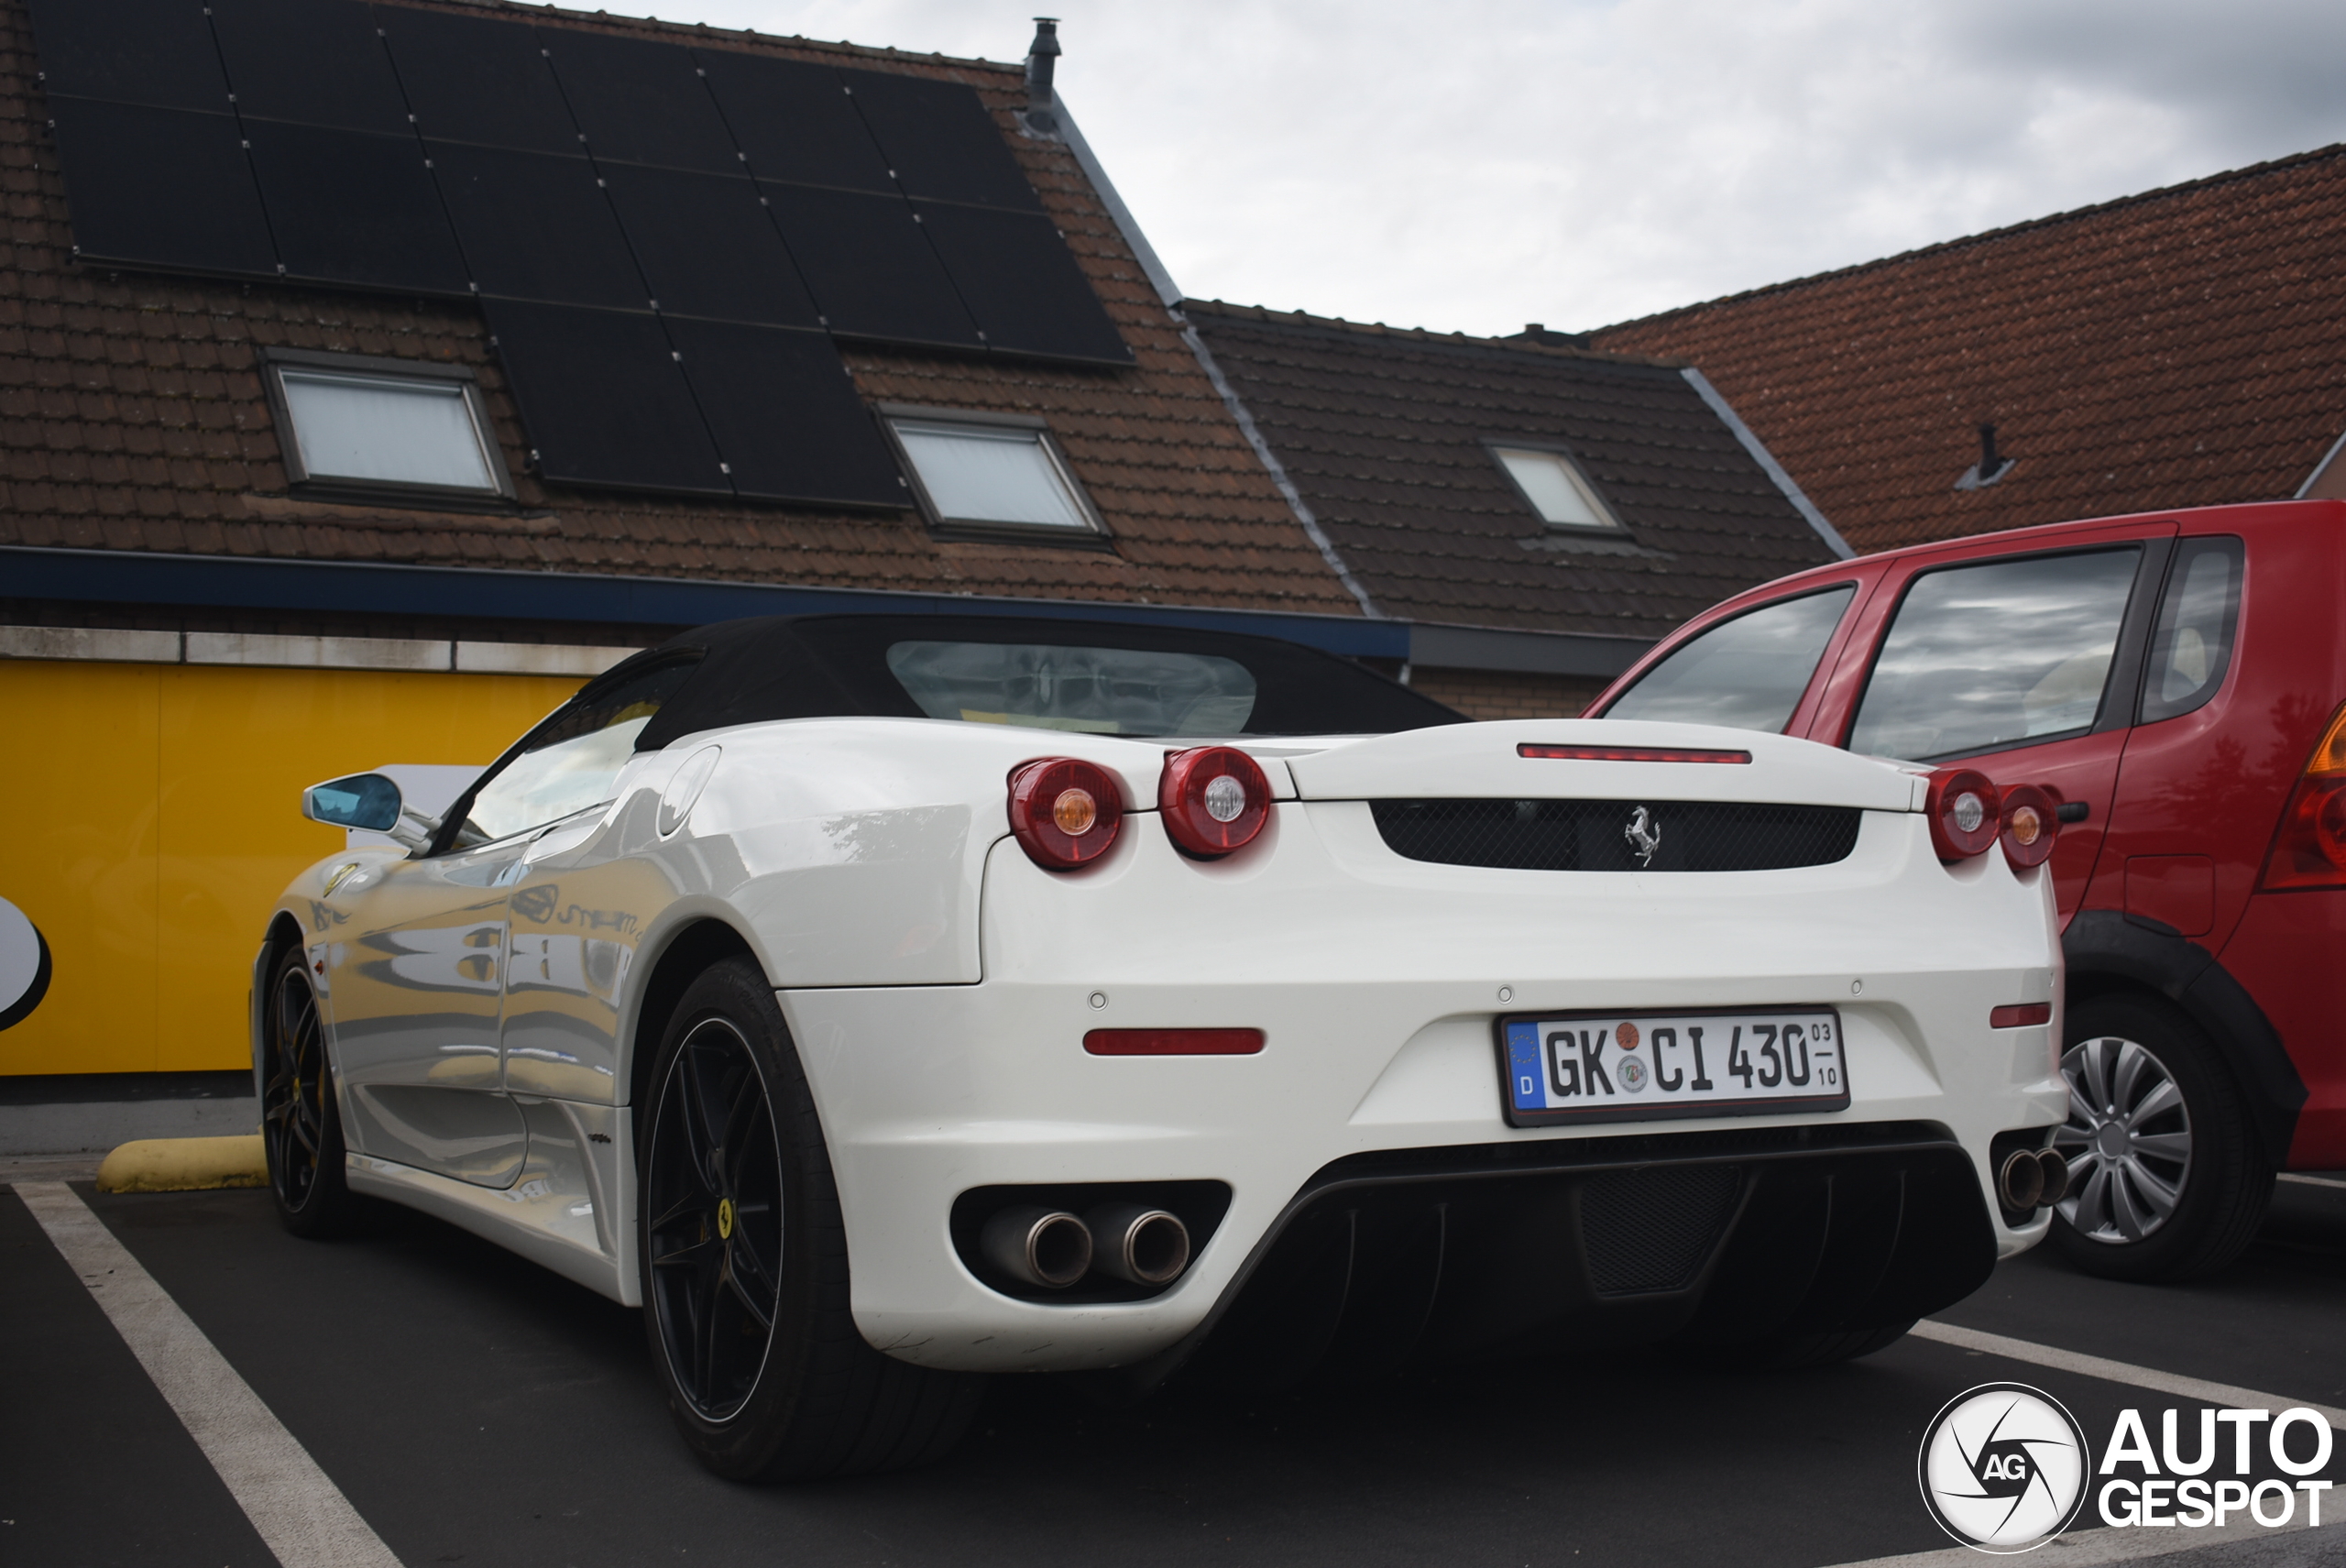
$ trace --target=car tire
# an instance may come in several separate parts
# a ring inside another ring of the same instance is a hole
[[[2121,994],[2091,999],[2078,1004],[2068,1016],[2062,1069],[2071,1086],[2071,1117],[2055,1134],[2054,1146],[2071,1164],[2069,1190],[2052,1217],[2052,1238],[2064,1257],[2085,1272],[2113,1279],[2171,1283],[2206,1276],[2231,1263],[2253,1238],[2271,1199],[2275,1173],[2238,1083],[2209,1037],[2174,1007],[2156,998]]]
[[[710,1471],[734,1480],[798,1480],[900,1469],[941,1457],[974,1419],[984,1379],[919,1367],[882,1354],[862,1340],[850,1314],[847,1240],[827,1147],[806,1076],[768,981],[752,960],[738,957],[712,966],[690,983],[667,1027],[652,1077],[641,1138],[637,1223],[639,1266],[652,1355],[683,1439]]]
[[[320,1009],[304,951],[298,947],[283,954],[273,968],[262,1022],[261,1127],[269,1189],[280,1220],[291,1233],[316,1240],[347,1232],[355,1221],[361,1200],[347,1188],[345,1143]]]

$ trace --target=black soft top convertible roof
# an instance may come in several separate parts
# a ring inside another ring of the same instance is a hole
[[[655,750],[687,733],[746,723],[824,717],[928,717],[890,670],[887,651],[900,641],[1037,644],[1200,654],[1242,663],[1256,682],[1255,699],[1242,732],[1255,735],[1379,733],[1464,721],[1464,716],[1357,663],[1300,644],[1239,633],[1053,618],[880,614],[749,618],[700,627],[632,656],[588,685],[582,696],[666,661],[696,657],[697,669],[641,731],[638,750]]]

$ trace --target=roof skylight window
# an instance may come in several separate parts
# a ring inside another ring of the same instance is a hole
[[[1490,444],[1490,451],[1532,510],[1551,527],[1626,532],[1595,488],[1569,455],[1554,450]]]
[[[1065,457],[1041,422],[1013,416],[883,409],[889,429],[904,458],[916,496],[931,524],[940,529],[1064,534],[1096,541],[1106,531],[1069,468]]]
[[[268,356],[267,378],[290,484],[310,491],[351,491],[430,500],[511,499],[513,491],[470,368],[354,356],[276,351]]]

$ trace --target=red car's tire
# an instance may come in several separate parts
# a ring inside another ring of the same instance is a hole
[[[2063,1070],[2073,1091],[2070,1119],[2055,1135],[2055,1146],[2070,1163],[2069,1192],[2055,1209],[2051,1238],[2064,1257],[2087,1273],[2132,1282],[2174,1282],[2204,1277],[2231,1263],[2254,1237],[2271,1199],[2275,1175],[2238,1082],[2208,1036],[2163,999],[2118,994],[2082,1001],[2068,1015]]]

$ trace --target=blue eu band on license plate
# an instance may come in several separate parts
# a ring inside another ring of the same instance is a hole
[[[1503,1018],[1498,1022],[1508,1122],[1514,1125],[1761,1114],[1847,1108],[1850,1096],[1838,1011],[1823,1006],[1694,1012],[1578,1013]]]

